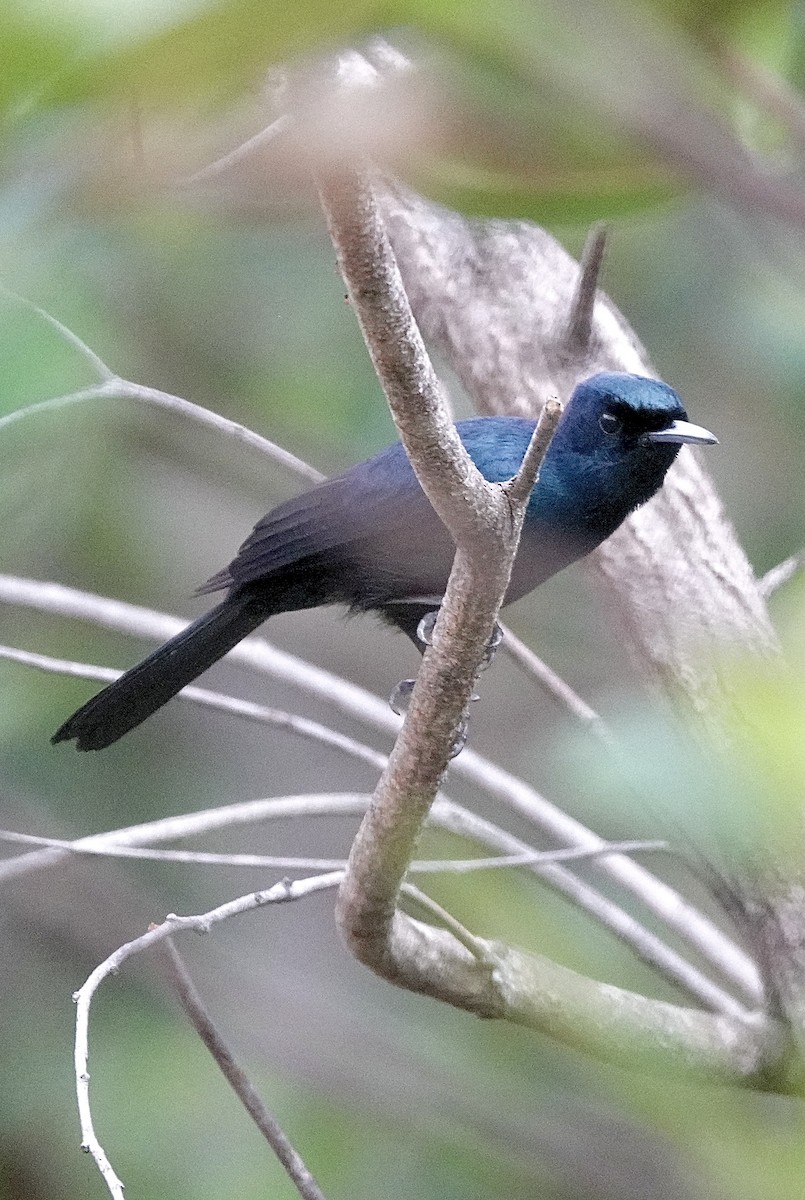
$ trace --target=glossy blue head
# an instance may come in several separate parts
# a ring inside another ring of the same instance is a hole
[[[540,482],[533,496],[534,514],[573,530],[608,536],[632,510],[647,501],[659,488],[682,443],[711,444],[718,440],[706,430],[689,423],[680,398],[672,388],[660,381],[629,374],[600,373],[579,384],[573,393],[543,465]]]

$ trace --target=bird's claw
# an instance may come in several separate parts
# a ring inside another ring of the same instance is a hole
[[[419,622],[416,633],[419,641],[428,646],[432,644],[432,636],[439,610],[426,612]]]
[[[389,697],[389,706],[397,715],[402,716],[407,712],[409,705],[415,682],[413,679],[406,679],[399,682],[392,691]]]
[[[479,667],[479,671],[485,671],[493,660],[497,650],[503,639],[504,634],[500,624],[496,621]],[[434,630],[439,611],[438,609],[426,613],[421,619],[417,628],[417,639],[427,646],[432,644]]]
[[[503,630],[499,623],[495,621],[492,633],[485,649],[483,657],[479,666],[479,672],[485,671],[491,664],[494,658],[498,648],[503,640],[504,634]]]
[[[469,723],[469,713],[465,712],[457,730],[449,753],[450,760],[454,759],[464,748],[468,739]]]

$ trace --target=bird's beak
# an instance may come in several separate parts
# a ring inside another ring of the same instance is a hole
[[[648,441],[656,443],[672,443],[702,445],[718,444],[718,439],[710,432],[704,428],[683,420],[673,420],[666,428],[646,433],[645,437]]]

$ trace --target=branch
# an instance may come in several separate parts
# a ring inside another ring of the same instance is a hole
[[[0,431],[33,415],[55,410],[96,399],[128,399],[147,405],[177,413],[239,441],[257,450],[293,473],[314,483],[320,482],[325,476],[290,452],[242,425],[178,396],[132,382],[115,376],[103,383],[72,393],[42,401],[11,412],[0,418]]]
[[[252,722],[273,727],[336,749],[379,769],[385,765],[386,757],[381,753],[343,734],[309,718],[190,685],[181,690],[181,698],[193,704],[242,718]],[[0,645],[0,659],[17,662],[47,672],[110,683],[119,678],[124,673],[118,670],[51,657]]]
[[[114,373],[102,359],[75,333],[47,311],[28,299],[15,292],[4,284],[0,284],[0,292],[14,303],[32,312],[54,330],[60,338],[83,357],[102,383],[111,382],[117,379]]]
[[[758,1081],[778,1060],[787,1041],[776,1023],[760,1018],[750,1021],[738,1021],[654,1001],[609,985],[598,984],[537,956],[524,954],[463,931],[473,950],[460,943],[468,978],[475,982],[473,1010],[489,1016],[503,1016],[531,1028],[541,1029],[603,1057],[634,1062],[635,1053],[649,1055],[653,1063],[679,1067],[733,1082]],[[89,1090],[89,1019],[94,995],[103,981],[116,974],[128,959],[182,932],[208,933],[218,923],[269,904],[288,902],[338,885],[340,872],[292,882],[285,880],[264,891],[243,896],[202,914],[185,918],[170,914],[160,926],[152,926],[145,934],[121,946],[93,971],[74,997],[76,1004],[75,1075],[82,1134],[82,1148],[93,1156],[115,1200],[123,1200],[123,1187],[94,1131]],[[456,941],[454,933],[433,929],[409,918],[413,933],[419,933],[438,953],[440,940]]]
[[[500,1014],[496,996],[464,945],[448,933],[421,925],[397,910],[397,897],[418,833],[446,766],[450,745],[471,689],[483,644],[508,580],[506,569],[497,595],[474,570],[472,537],[478,534],[478,514],[488,488],[484,488],[468,523],[451,512],[456,482],[454,473],[447,501],[439,476],[440,469],[450,479],[452,447],[441,437],[443,422],[427,365],[422,363],[417,331],[410,317],[366,181],[356,176],[321,191],[341,267],[393,412],[421,481],[457,541],[456,560],[439,617],[434,642],[425,657],[401,734],[352,848],[347,874],[339,890],[337,913],[339,927],[357,957],[394,982],[487,1015]],[[483,573],[494,575],[496,563],[489,561],[489,543],[481,536]],[[408,423],[416,423],[424,392],[423,432],[408,438]],[[509,570],[519,534],[516,527],[512,543],[498,545],[499,560],[509,551]],[[536,473],[536,454],[525,469]],[[395,360],[395,346],[403,346],[401,357]],[[468,545],[461,541],[469,526]],[[555,421],[559,413],[546,409]]]
[[[153,821],[81,837],[69,842],[69,849],[50,848],[3,861],[0,865],[0,882],[63,862],[76,852],[151,845],[198,835],[216,830],[273,819],[321,815],[340,815],[361,816],[365,811],[369,799],[364,793],[324,794],[274,797],[237,803],[163,818]]]
[[[639,959],[707,1008],[728,1015],[743,1016],[746,1009],[622,908],[559,864],[579,850],[565,850],[544,856],[527,843],[443,796],[431,807],[428,823],[495,849],[517,860],[614,934],[635,953]],[[334,815],[364,815],[370,798],[362,794],[326,794],[255,800],[175,816],[77,839],[66,849],[52,847],[0,862],[0,881],[63,862],[72,852],[152,844],[186,837],[236,825],[293,816]],[[586,853],[607,855],[605,863],[617,848],[602,841],[598,849]]]
[[[397,910],[397,898],[422,825],[445,772],[511,572],[527,500],[561,411],[559,404],[546,409],[517,477],[508,486],[490,485],[471,462],[452,423],[410,309],[367,177],[357,170],[320,182],[320,193],[342,274],[393,417],[420,483],[456,543],[456,556],[433,636],[418,676],[404,723],[351,851],[347,874],[338,892],[337,919],[342,936],[360,961],[395,982],[463,1005],[466,987],[475,988],[459,957],[446,952],[458,942],[441,939],[444,956],[423,949],[419,926]]]
[[[568,712],[607,745],[613,745],[613,738],[599,714],[594,710],[558,675],[507,626],[500,622],[503,637],[501,648],[529,677],[537,681],[543,689]]]
[[[92,1000],[100,984],[106,979],[117,974],[124,963],[133,956],[151,948],[178,932],[193,931],[206,934],[215,925],[232,917],[275,903],[283,903],[338,886],[342,872],[332,873],[291,882],[286,879],[266,890],[253,893],[222,905],[204,914],[188,917],[169,915],[161,925],[150,928],[146,934],[121,946],[95,969],[73,997],[76,1004],[76,1027],[74,1056],[76,1087],[82,1138],[81,1149],[92,1155],[114,1200],[124,1200],[123,1187],[95,1133],[90,1102],[89,1043],[89,1022]]]
[[[805,550],[791,556],[769,570],[759,581],[759,589],[766,599],[791,579],[805,564]]]
[[[564,339],[568,355],[577,361],[584,361],[593,349],[593,321],[599,281],[607,239],[607,228],[602,222],[591,227],[583,252],[577,281],[571,299]]]
[[[328,871],[345,869],[347,860],[201,851],[159,850],[117,845],[113,842],[91,844],[91,839],[66,840],[0,829],[0,842],[58,849],[79,856],[138,860],[233,867]],[[612,853],[626,854],[669,851],[669,844],[661,840],[637,840],[607,842],[602,849],[593,851],[574,848],[545,851],[530,850],[515,854],[468,859],[435,859],[413,860],[409,866],[409,874],[469,874],[481,871],[537,866],[558,862],[584,861]]]
[[[601,369],[655,375],[655,370],[628,323],[600,290],[594,305],[589,345],[569,354],[567,332],[579,315],[579,266],[547,232],[525,221],[470,220],[425,200],[387,178],[377,196],[413,310],[425,337],[448,361],[481,412],[531,415],[551,395],[567,395],[581,378]],[[647,676],[703,710],[723,686],[718,650],[727,643],[764,655],[775,652],[777,644],[758,585],[709,480],[693,455],[685,448],[668,474],[663,492],[635,513],[592,557],[615,616],[626,626],[626,640]]]
[[[599,860],[596,867],[637,897],[672,930],[680,935],[740,989],[741,994],[752,1007],[763,1002],[763,985],[756,966],[740,947],[669,885],[629,858],[615,855]],[[178,633],[187,622],[123,602],[111,600],[56,584],[0,575],[0,600],[95,623],[107,628],[162,641]],[[280,650],[261,639],[248,638],[227,657],[297,687],[332,705],[335,709],[393,737],[400,725],[386,703],[363,689]],[[536,792],[529,784],[467,748],[451,765],[453,776],[466,780],[485,794],[515,809],[530,821],[564,843],[592,848],[603,846],[604,840]],[[624,928],[620,922],[632,919],[562,867],[555,866],[544,871],[551,884],[606,924],[631,944],[631,924]],[[621,914],[613,925],[614,914]]]
[[[213,1023],[187,969],[172,940],[169,936],[165,942],[168,963],[179,998],[186,1014],[226,1079],[281,1163],[303,1200],[326,1200],[313,1176],[277,1121],[270,1113]]]

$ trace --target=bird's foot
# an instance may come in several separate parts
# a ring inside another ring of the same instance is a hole
[[[479,666],[479,672],[486,670],[493,660],[497,650],[503,639],[504,634],[500,624],[496,621],[490,638]],[[439,609],[426,613],[420,621],[417,630],[417,637],[423,644],[427,646],[432,644],[433,633]]]
[[[419,622],[416,633],[418,640],[427,646],[432,645],[432,638],[435,625],[439,613],[438,609],[426,613]]]
[[[479,672],[485,671],[491,664],[504,637],[504,633],[502,628],[496,620],[495,622],[492,633],[485,649],[484,655],[479,666]]]
[[[397,715],[403,716],[408,710],[415,682],[413,679],[404,679],[397,684],[389,697],[389,705]],[[456,757],[466,745],[469,727],[469,708],[464,714],[456,733],[449,755],[450,759]],[[470,698],[470,702],[476,702],[480,699],[479,695],[474,693]]]
[[[396,685],[389,698],[389,704],[393,711],[399,715],[404,715],[408,710],[415,680],[404,680]],[[503,632],[499,624],[496,622],[479,667],[479,674],[489,667],[503,638]],[[432,643],[433,633],[438,615],[438,609],[425,614],[417,626],[417,637],[426,647]],[[459,754],[467,742],[469,726],[469,708],[465,713],[457,730],[450,753],[451,760]],[[476,693],[470,697],[471,702],[476,702],[480,698]]]
[[[454,759],[464,748],[468,739],[469,727],[470,722],[469,715],[469,710],[466,710],[457,729],[449,754],[450,760]],[[479,697],[473,695],[472,700],[477,700]]]
[[[407,712],[410,702],[415,682],[413,679],[406,679],[399,682],[392,691],[389,697],[389,706],[397,715],[402,716]]]

